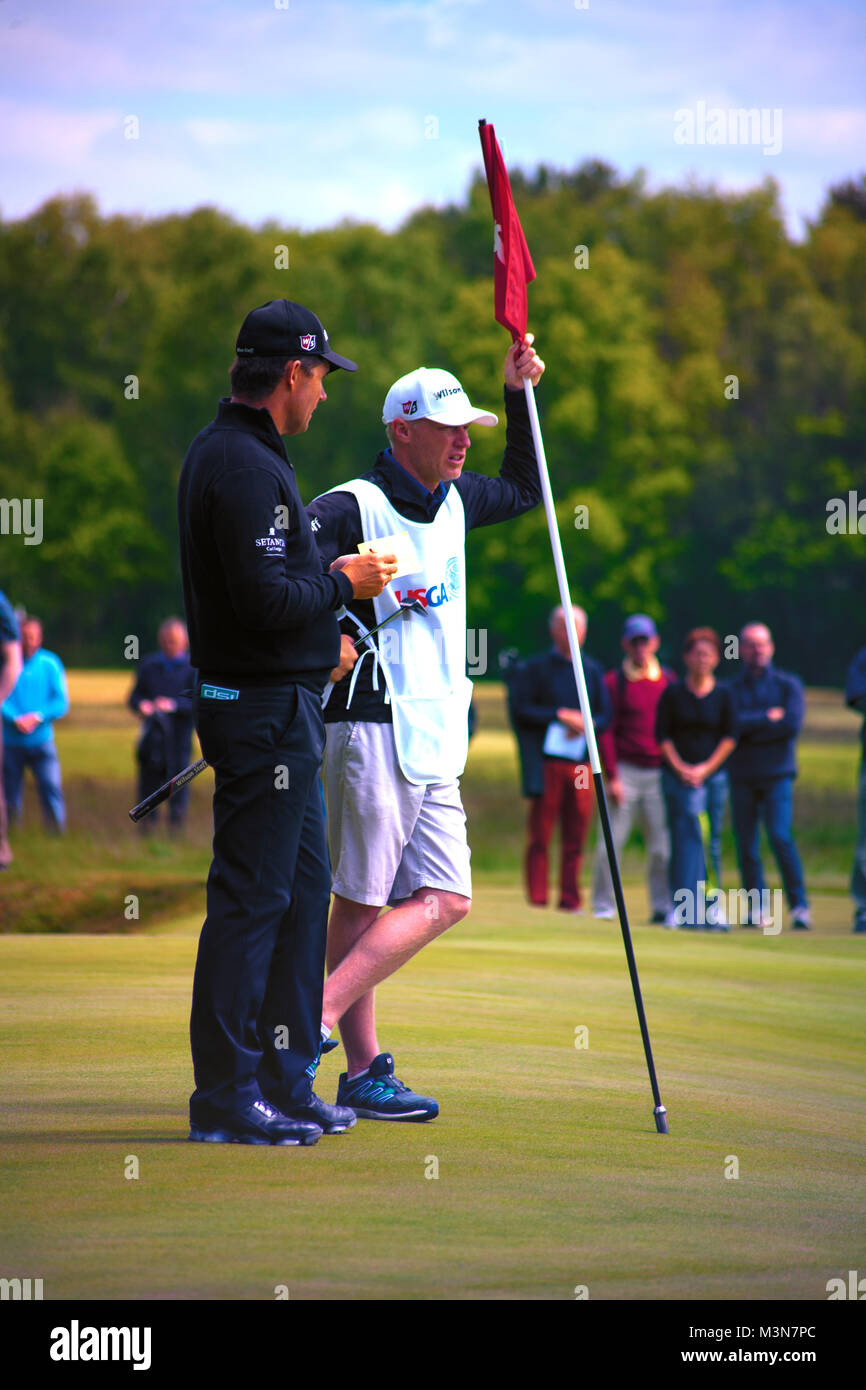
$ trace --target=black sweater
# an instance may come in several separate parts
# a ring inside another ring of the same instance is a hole
[[[681,760],[693,766],[709,759],[723,738],[737,738],[738,731],[735,710],[730,690],[725,684],[716,683],[710,692],[701,697],[696,696],[683,681],[667,687],[662,693],[656,710],[655,737],[659,744],[670,739]]]
[[[217,416],[192,442],[181,472],[178,495],[181,564],[191,658],[203,681],[236,686],[298,682],[320,693],[339,658],[339,626],[334,612],[353,596],[350,581],[341,573],[330,576],[317,548],[284,445],[269,411],[222,399]]]

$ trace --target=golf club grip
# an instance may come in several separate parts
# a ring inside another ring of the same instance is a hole
[[[207,760],[203,758],[184,769],[136,806],[129,811],[129,817],[134,822],[140,821],[194,778],[208,766]]]

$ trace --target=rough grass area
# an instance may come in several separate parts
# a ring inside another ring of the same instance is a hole
[[[41,829],[32,784],[28,789],[23,826],[12,835],[16,858],[9,873],[0,877],[0,930],[31,932],[130,932],[203,907],[203,890],[210,858],[212,774],[207,770],[193,783],[187,830],[182,840],[168,840],[163,823],[147,838],[128,820],[128,811],[137,799],[134,748],[138,722],[123,705],[132,683],[129,672],[74,672],[70,674],[71,713],[56,727],[69,809],[70,832],[62,841],[49,838]],[[800,747],[801,774],[795,798],[795,823],[809,887],[837,898],[839,921],[851,919],[847,890],[854,836],[856,775],[859,762],[858,719],[844,707],[838,691],[809,691],[808,722]],[[473,741],[463,786],[475,875],[492,875],[501,882],[518,882],[524,845],[526,804],[520,795],[515,742],[507,724],[502,686],[494,682],[475,685],[479,732]],[[637,830],[622,863],[627,880],[641,874],[641,841]],[[736,886],[736,865],[730,827],[722,840],[728,886]],[[779,882],[774,863],[767,854],[768,883],[774,887]],[[138,918],[129,916],[128,897],[137,897]]]

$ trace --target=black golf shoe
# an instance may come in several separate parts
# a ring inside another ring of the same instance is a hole
[[[287,1113],[290,1119],[311,1122],[317,1126],[326,1134],[337,1134],[345,1132],[355,1126],[357,1118],[354,1110],[345,1106],[328,1104],[312,1092],[308,1103],[297,1107],[293,1106]]]
[[[213,1107],[199,1113],[191,1122],[189,1140],[199,1142],[284,1146],[311,1145],[316,1143],[323,1133],[323,1127],[305,1117],[296,1118],[287,1116],[264,1100],[257,1100],[241,1111],[220,1111]]]

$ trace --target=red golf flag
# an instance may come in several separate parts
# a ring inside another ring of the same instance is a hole
[[[527,324],[527,305],[526,286],[536,275],[513,200],[509,178],[492,124],[480,120],[479,130],[494,220],[494,265],[495,319],[510,331],[514,340],[519,341],[525,336]]]

